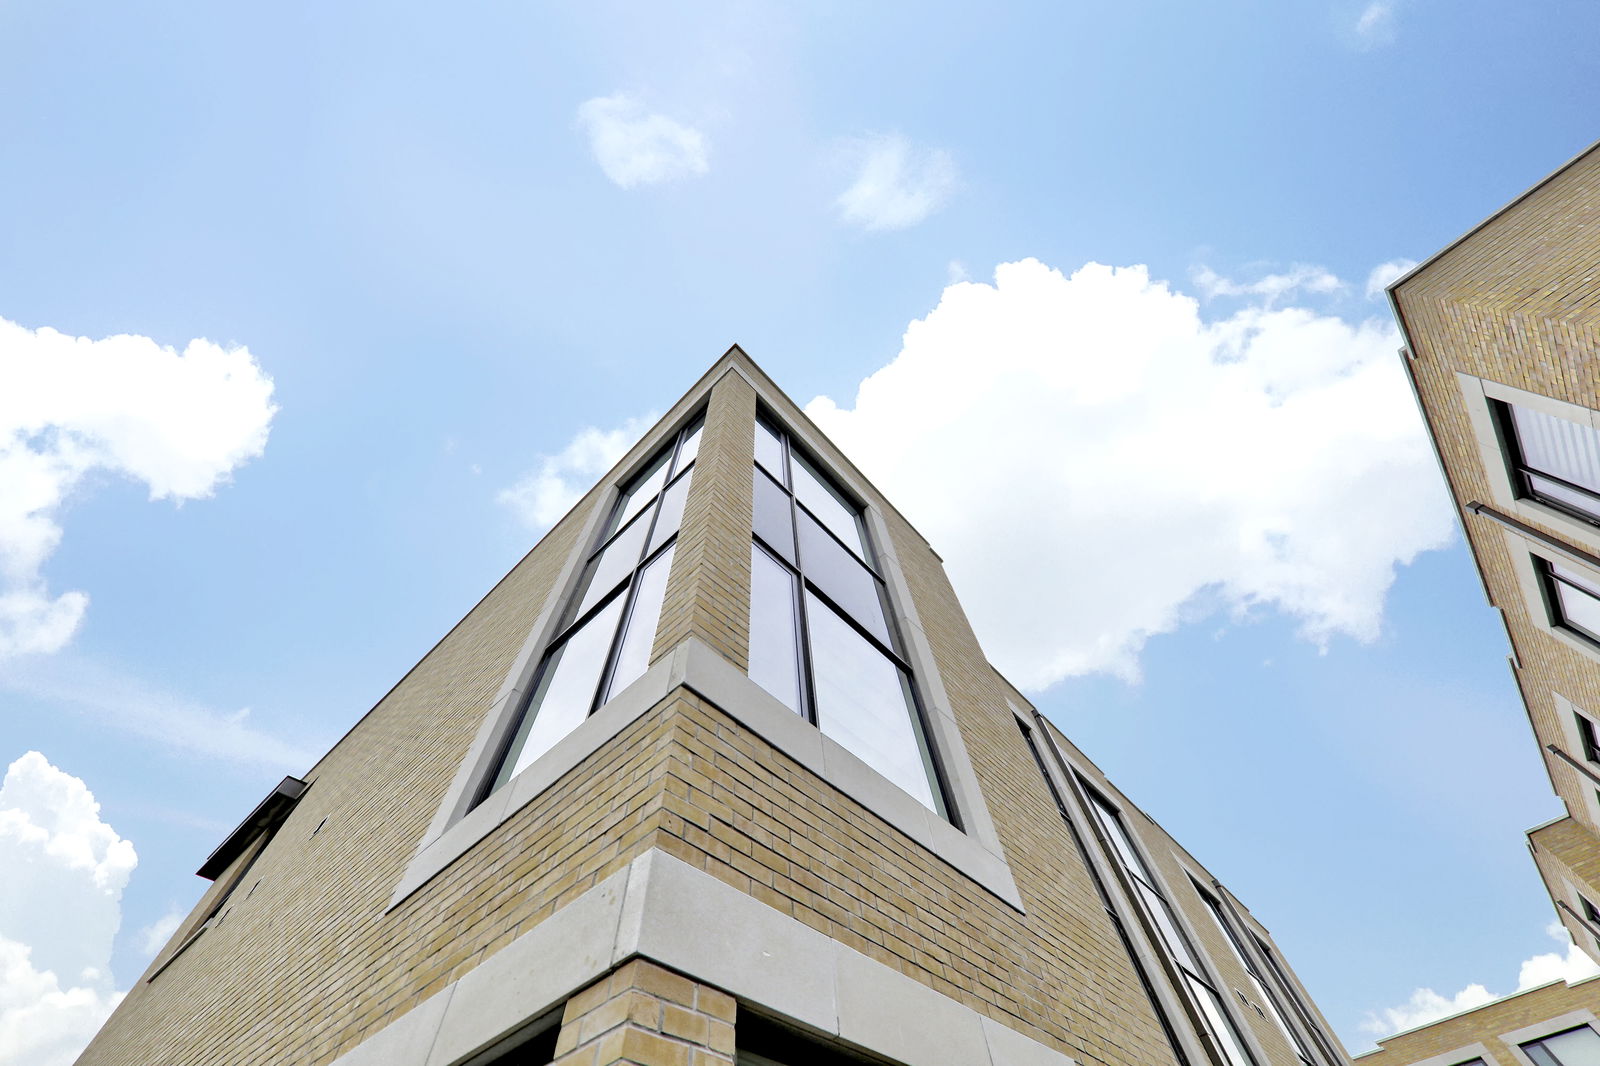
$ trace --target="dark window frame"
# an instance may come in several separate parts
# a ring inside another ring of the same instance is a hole
[[[1292,1044],[1297,1057],[1306,1066],[1317,1066],[1317,1060],[1302,1035],[1290,1024],[1276,993],[1247,948],[1242,937],[1227,913],[1227,908],[1219,894],[1213,894],[1191,876],[1190,880],[1194,890],[1211,912],[1259,993],[1273,1014],[1273,1019]]]
[[[1596,1045],[1600,1045],[1600,1032],[1592,1025],[1584,1023],[1519,1043],[1518,1048],[1536,1066],[1568,1066],[1553,1053],[1542,1046],[1546,1041],[1582,1030],[1588,1031],[1595,1036]],[[1541,1055],[1549,1059],[1549,1063],[1544,1062],[1538,1057],[1531,1053],[1529,1049],[1537,1046]]]
[[[792,433],[763,407],[757,411],[755,432],[767,431],[778,439],[783,469],[781,478],[767,468],[757,453],[752,478],[765,478],[786,495],[796,560],[786,558],[781,546],[771,544],[752,528],[753,545],[788,574],[795,590],[793,605],[798,661],[798,714],[813,726],[819,726],[808,595],[814,595],[837,618],[890,662],[902,674],[909,697],[911,725],[928,778],[937,814],[957,829],[965,830],[941,756],[935,744],[917,671],[910,661],[895,616],[887,581],[866,520],[867,505],[833,479],[827,466],[802,446],[797,448]],[[810,518],[821,532],[863,566],[873,580],[889,639],[885,642],[806,572],[800,536],[800,513]],[[790,473],[796,455],[819,481],[852,510],[861,550],[843,541],[829,524],[799,498]]]
[[[1526,460],[1512,411],[1513,403],[1504,400],[1489,399],[1489,410],[1499,438],[1509,480],[1515,495],[1519,498],[1532,500],[1556,510],[1567,516],[1592,526],[1600,527],[1600,492],[1569,481],[1557,475],[1533,466]],[[1534,477],[1557,483],[1564,489],[1594,500],[1596,511],[1586,512],[1567,501],[1543,493],[1535,486]]]
[[[1600,764],[1600,730],[1589,716],[1574,708],[1573,712],[1583,758],[1593,763]]]
[[[1572,564],[1555,562],[1541,555],[1532,554],[1534,568],[1550,625],[1600,649],[1600,632],[1591,631],[1573,620],[1568,614],[1561,598],[1560,587],[1568,588],[1595,601],[1600,608],[1600,594],[1556,572],[1557,566],[1570,568]]]
[[[693,455],[681,463],[685,445],[703,431],[706,413],[702,410],[689,416],[665,445],[656,449],[626,478],[621,480],[600,532],[579,569],[575,584],[562,607],[558,629],[543,646],[538,666],[529,679],[521,704],[509,724],[469,809],[477,807],[509,781],[516,761],[513,755],[530,715],[538,716],[532,702],[539,694],[544,677],[571,639],[621,598],[621,613],[611,637],[597,681],[584,714],[585,720],[616,695],[610,691],[629,628],[643,575],[661,558],[676,549],[682,525],[658,545],[652,545],[666,495],[693,474],[697,465],[699,440]],[[586,608],[579,611],[604,553],[640,522],[646,522],[637,557],[625,580],[620,580]],[[637,486],[648,480],[664,457],[668,472],[659,487],[626,521],[621,520]]]

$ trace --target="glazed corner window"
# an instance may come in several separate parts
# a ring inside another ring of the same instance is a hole
[[[496,773],[482,795],[486,797],[556,744],[607,701],[644,673],[649,661],[701,433],[701,422],[698,418],[682,430],[624,486],[591,551],[554,637],[538,667],[532,689]]]
[[[763,420],[756,421],[749,674],[758,684],[907,793],[946,819],[951,819],[912,678],[860,507],[794,446],[788,434]]]
[[[1537,1066],[1600,1066],[1600,1036],[1588,1026],[1581,1026],[1573,1029],[1521,1045],[1521,1051]]]
[[[1562,627],[1591,642],[1600,645],[1600,580],[1571,566],[1535,557],[1536,569],[1540,574],[1552,624]]]
[[[1531,498],[1592,524],[1600,525],[1600,431],[1589,425],[1516,404],[1493,400],[1493,408],[1513,485],[1518,495]]]

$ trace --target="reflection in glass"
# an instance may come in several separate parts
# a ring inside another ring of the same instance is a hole
[[[790,562],[795,562],[795,556],[792,508],[788,494],[758,469],[753,469],[753,527],[756,535]]]
[[[798,640],[796,635],[795,580],[789,572],[758,547],[752,544],[751,613],[750,624],[749,677],[797,713],[800,709]]]
[[[1170,954],[1182,965],[1191,970],[1198,970],[1199,966],[1178,928],[1167,902],[1151,888],[1136,877],[1135,884],[1137,890],[1143,898],[1169,949]]]
[[[1552,563],[1548,565],[1551,573],[1558,580],[1551,583],[1557,598],[1560,616],[1559,621],[1582,631],[1593,639],[1600,640],[1600,592],[1595,589],[1593,581],[1565,567]]]
[[[937,811],[930,782],[931,768],[913,720],[914,710],[907,679],[902,671],[814,595],[806,593],[806,610],[810,633],[817,721],[822,731],[923,804]]]
[[[792,464],[793,486],[796,498],[815,514],[847,546],[863,558],[867,556],[858,521],[856,508],[847,502],[800,455],[794,455]]]
[[[619,528],[649,503],[660,489],[667,476],[667,466],[671,456],[669,451],[662,454],[626,489],[611,529]]]
[[[805,510],[798,510],[797,515],[802,567],[807,579],[815,583],[853,618],[887,645],[890,639],[877,579],[863,564],[833,538]]]
[[[692,469],[670,485],[663,495],[654,529],[651,536],[647,554],[653,552],[679,531],[686,497],[693,475]]]
[[[1522,1045],[1522,1049],[1537,1066],[1600,1066],[1600,1036],[1587,1025]]]
[[[703,423],[697,423],[684,440],[679,452],[674,468],[674,473],[682,473],[697,456],[703,427]]]
[[[1600,503],[1595,494],[1600,494],[1600,432],[1593,427],[1522,406],[1509,405],[1523,462],[1529,467],[1530,488],[1542,495],[1549,496],[1585,514],[1596,515]],[[1538,473],[1549,474],[1568,485],[1539,477]]]
[[[526,712],[502,768],[497,787],[547,751],[585,720],[590,710],[621,613],[625,596],[618,595],[566,640],[564,644],[548,657]]]
[[[755,460],[771,473],[780,483],[785,482],[782,443],[774,433],[758,420],[755,426]]]
[[[644,673],[649,663],[675,547],[671,546],[650,562],[641,573],[606,698],[608,700]]]
[[[1241,1041],[1223,1007],[1216,992],[1190,974],[1185,974],[1188,983],[1208,1022],[1211,1030],[1231,1066],[1251,1066],[1253,1061],[1243,1047]]]
[[[649,514],[639,517],[613,539],[591,564],[584,593],[571,617],[578,618],[608,594],[636,568],[641,556],[649,523]]]

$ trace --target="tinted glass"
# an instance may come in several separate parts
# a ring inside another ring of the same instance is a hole
[[[1166,901],[1142,881],[1138,880],[1134,884],[1143,899],[1168,946],[1170,954],[1182,965],[1188,969],[1197,971],[1201,968],[1188,947],[1184,938],[1178,929],[1173,915]]]
[[[1091,795],[1091,799],[1098,818],[1122,862],[1136,876],[1142,879],[1147,879],[1148,875],[1143,863],[1121,823],[1120,817],[1100,800],[1098,796]]]
[[[755,426],[755,459],[781,482],[785,482],[782,444],[778,437],[758,420]]]
[[[936,809],[929,772],[914,721],[908,681],[899,669],[822,602],[808,592],[806,599],[807,619],[810,631],[817,723],[821,730],[885,777],[931,809]]]
[[[1600,762],[1600,737],[1597,737],[1594,723],[1584,715],[1575,713],[1575,719],[1585,757],[1591,761]]]
[[[646,671],[654,641],[675,546],[671,546],[661,553],[642,571],[618,655],[617,661],[606,699],[619,692]]]
[[[548,659],[501,773],[500,783],[510,778],[547,751],[585,720],[590,710],[623,607],[624,597],[619,595],[567,639]]]
[[[653,499],[666,479],[670,451],[660,454],[650,465],[624,492],[618,515],[611,525],[612,529],[619,528]]]
[[[638,565],[648,530],[649,518],[648,514],[638,517],[611,541],[590,565],[585,592],[571,618],[580,617],[627,578]]]
[[[1600,433],[1591,426],[1512,404],[1511,411],[1522,456],[1527,466],[1594,492],[1600,492]],[[1585,512],[1594,513],[1598,500],[1541,478],[1536,490],[1553,496]]]
[[[697,423],[684,439],[674,466],[674,473],[679,473],[685,470],[697,457],[703,427],[703,423]]]
[[[865,558],[866,552],[858,521],[856,509],[842,498],[804,459],[796,454],[792,462],[793,486],[796,497],[851,550]]]
[[[678,532],[680,527],[684,505],[693,475],[692,469],[670,485],[663,495],[658,515],[647,552],[653,552]]]
[[[749,666],[749,677],[797,713],[800,709],[798,642],[796,634],[795,580],[788,571],[758,547],[752,545],[752,572]]]
[[[1221,1001],[1212,989],[1190,976],[1188,980],[1192,991],[1215,1036],[1231,1066],[1251,1066],[1252,1060],[1244,1048],[1224,1010]]]
[[[843,547],[808,514],[801,510],[797,515],[802,569],[809,580],[814,582],[852,617],[888,645],[890,638],[877,578],[853,555]]]
[[[1600,640],[1600,599],[1587,591],[1559,581],[1554,586],[1559,605],[1561,620],[1571,626],[1582,630]]]
[[[1587,1025],[1522,1046],[1536,1063],[1540,1060],[1532,1053],[1536,1046],[1546,1052],[1558,1066],[1600,1066],[1600,1036]]]
[[[1600,580],[1582,572],[1566,566],[1553,562],[1549,564],[1551,572],[1568,583],[1578,586],[1595,597],[1600,598]]]
[[[788,494],[757,468],[753,473],[753,525],[755,534],[792,564],[795,560],[794,537],[792,517],[792,508]]]

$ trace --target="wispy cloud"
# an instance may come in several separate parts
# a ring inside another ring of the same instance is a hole
[[[1345,284],[1335,275],[1320,266],[1294,264],[1287,272],[1267,274],[1252,281],[1242,282],[1222,276],[1208,266],[1202,265],[1193,271],[1194,281],[1206,298],[1230,297],[1243,297],[1258,300],[1263,306],[1270,307],[1286,297],[1299,293],[1326,294],[1339,291]]]
[[[1368,299],[1380,299],[1389,285],[1417,266],[1417,261],[1404,258],[1398,258],[1379,265],[1370,272],[1365,287],[1365,293]]]
[[[143,336],[119,335],[97,340],[65,335],[49,328],[32,330],[0,318],[0,657],[57,651],[71,641],[90,600],[83,590],[51,594],[41,569],[64,535],[59,515],[70,494],[94,471],[126,476],[145,484],[151,499],[187,500],[208,497],[241,465],[263,452],[274,413],[273,384],[248,350],[193,339],[181,353]]]
[[[901,229],[918,224],[945,205],[957,185],[957,170],[951,155],[940,149],[917,149],[900,134],[884,134],[848,142],[844,152],[856,171],[854,181],[835,201],[843,220],[873,231]]]
[[[322,736],[305,745],[291,743],[252,725],[248,708],[224,712],[157,689],[119,671],[76,656],[17,662],[0,675],[0,689],[48,702],[84,716],[103,728],[138,738],[164,750],[272,772],[304,773],[322,751]]]
[[[1389,0],[1372,0],[1359,14],[1353,27],[1357,41],[1362,47],[1370,49],[1390,45],[1396,40],[1397,29],[1394,3]]]
[[[498,502],[510,508],[529,529],[540,533],[554,525],[600,477],[612,467],[658,418],[650,414],[632,419],[617,428],[609,430],[587,427],[574,436],[559,452],[539,457],[534,469],[497,495]]]
[[[155,921],[139,930],[137,937],[138,951],[147,958],[152,958],[163,947],[176,931],[186,916],[186,911],[173,907]]]
[[[579,126],[586,132],[595,159],[611,182],[624,189],[702,175],[709,171],[707,139],[701,131],[680,121],[647,110],[641,101],[626,92],[592,99],[581,104],[577,113]]]

